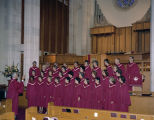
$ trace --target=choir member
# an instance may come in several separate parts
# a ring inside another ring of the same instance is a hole
[[[120,83],[118,79],[121,75],[122,77],[122,72],[119,68],[116,72],[116,77],[114,78],[118,81],[116,81],[116,85],[119,85]]]
[[[97,109],[103,109],[104,99],[104,95],[103,86],[102,88],[101,82],[99,77],[96,77],[95,82],[95,84],[93,85],[93,89],[92,93],[93,91],[92,96],[92,102],[93,100],[92,106],[93,104],[92,108]]]
[[[47,77],[48,75],[48,71],[45,69],[47,68],[46,65],[44,65],[43,64],[42,69],[41,73],[42,71],[44,75],[43,76],[43,77]],[[42,76],[42,75],[41,74],[41,76]]]
[[[115,65],[113,67],[113,77],[116,79],[117,78],[116,73],[119,68]]]
[[[47,79],[45,91],[46,96],[45,94],[46,98],[46,109],[48,104],[50,102],[54,102],[53,99],[54,101],[53,97],[54,89],[54,77],[53,79],[50,75]]]
[[[35,74],[37,77],[40,76],[40,70],[37,66],[37,62],[35,61],[33,61],[32,65],[33,65],[29,70],[29,77],[32,76],[32,71],[35,71]]]
[[[48,76],[50,77],[54,77],[52,75],[52,70],[49,70]]]
[[[62,65],[66,67],[67,74],[70,70],[71,71],[68,67],[66,63],[65,63]]]
[[[33,79],[35,78],[31,76],[27,85],[26,96],[26,97],[28,101],[28,107],[35,106],[36,106],[36,91],[37,93],[36,88],[36,80]]]
[[[95,83],[95,79],[97,76],[97,72],[96,71],[92,71],[92,75],[90,76],[92,76],[90,81],[92,85],[93,84]]]
[[[29,77],[33,77],[34,81],[37,81],[38,76],[36,76],[36,73],[33,69],[32,74],[33,75]]]
[[[65,83],[65,78],[67,77],[63,76],[63,72],[61,70],[59,73],[60,82],[63,87]]]
[[[83,72],[79,72],[80,84],[83,85],[84,83],[84,73]]]
[[[37,91],[36,98],[37,105],[39,108],[39,112],[42,113],[43,111],[43,107],[46,107],[46,102],[43,101],[46,101],[44,91],[46,87],[45,85],[45,81],[42,80],[44,79],[40,76],[39,75],[38,80],[36,86]]]
[[[131,104],[130,97],[128,89],[128,87],[125,82],[126,82],[125,79],[125,77],[124,76],[120,76],[118,80],[119,80],[120,84],[118,90],[119,88],[118,93],[119,97],[118,95],[119,103],[119,108],[121,112],[128,112],[128,108]]]
[[[52,74],[54,78],[58,77],[59,74],[59,70],[60,71],[56,65],[54,65],[53,68],[53,74]]]
[[[140,74],[140,70],[137,64],[135,63],[134,62],[134,58],[135,57],[131,56],[129,58],[129,65],[128,63],[126,71],[127,75],[127,83],[129,86],[129,90],[132,90],[132,87],[135,86],[142,86],[142,75]]]
[[[91,104],[92,98],[91,91],[92,93],[92,85],[91,87],[90,82],[88,78],[86,78],[85,80],[84,78],[84,83],[82,87],[82,91],[81,100],[81,105],[82,103],[81,107],[84,108],[92,108]]]
[[[118,102],[119,104],[118,96],[119,92],[116,85],[116,80],[112,77],[110,77],[109,82],[109,88],[106,94],[107,94],[107,97],[105,99],[105,104],[103,105],[105,105],[104,109],[106,110],[117,111],[118,109],[118,104],[119,106]]]
[[[55,79],[54,87],[54,91],[53,95],[54,99],[54,105],[59,106],[63,105],[62,104],[62,99],[63,95],[62,91],[63,93],[62,85],[60,83],[60,79],[61,78],[57,77]]]
[[[101,80],[102,78],[102,72],[100,67],[98,67],[98,62],[99,61],[95,60],[93,62],[93,70],[91,71],[96,71],[97,73],[97,78],[98,76]]]
[[[53,70],[51,68],[50,62],[49,64],[47,61],[46,66],[46,67],[45,71],[47,75],[48,77],[49,75],[49,71]]]
[[[53,66],[56,66],[56,70],[59,71],[60,71],[60,69],[58,65],[59,64],[55,62]]]
[[[108,71],[107,70],[103,70],[102,73],[103,77],[102,84],[101,82],[102,86],[104,95],[104,99],[106,99],[107,95],[107,92],[109,88],[109,81],[110,77],[108,75]],[[106,104],[106,101],[104,101],[104,104]]]
[[[89,61],[87,60],[86,59],[84,63],[85,69],[85,77],[91,79],[92,76],[91,75],[92,71],[90,65],[89,66]]]
[[[73,92],[74,94],[73,90],[73,86],[70,81],[70,78],[68,77],[65,78],[65,83],[63,91],[63,96],[64,94],[63,99],[63,105],[65,106],[69,106],[70,108],[73,104],[72,105],[73,99]]]
[[[73,86],[75,81],[75,80],[73,71],[69,71],[68,73],[68,77],[70,77],[70,81],[72,84]]]
[[[18,82],[18,74],[17,73],[13,73],[13,74],[12,78],[8,87],[7,96],[8,99],[12,99],[12,111],[15,112],[15,115],[19,114],[18,113],[18,95],[23,92],[24,86],[23,82],[25,78],[23,77],[22,76],[22,81]]]
[[[104,65],[105,65],[108,72],[108,74],[111,78],[113,75],[113,70],[111,65],[110,64],[109,60],[107,59],[104,60]]]
[[[125,71],[126,73],[125,69],[125,66],[124,65],[120,63],[120,59],[118,58],[116,58],[115,61],[115,65],[122,71],[122,75],[125,76]]]
[[[80,71],[78,71],[84,73],[85,71],[85,66],[81,65],[80,67]]]
[[[74,63],[74,68],[72,70],[74,74],[74,78],[78,77],[80,71],[79,64],[77,61],[75,62]]]
[[[73,102],[73,107],[79,107],[80,109],[81,105],[81,100],[80,102],[82,91],[82,85],[79,83],[81,83],[81,79],[77,77],[75,79],[74,92],[73,99],[74,97]]]
[[[67,71],[65,66],[62,66],[61,69],[62,73],[64,77],[68,77],[68,71]]]

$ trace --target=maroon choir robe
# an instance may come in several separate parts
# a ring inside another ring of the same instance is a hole
[[[89,85],[85,85],[85,83],[82,87],[82,91],[81,100],[81,107],[84,108],[92,108],[91,104],[92,98],[92,93],[91,95],[92,87],[89,83]]]
[[[27,86],[26,95],[28,102],[28,107],[35,106],[36,106],[36,91],[37,93],[36,86],[36,82],[35,81],[33,82],[28,82]]]
[[[97,67],[96,67],[92,69],[94,70],[92,71],[96,71],[97,73],[97,78],[98,76],[101,80],[103,78],[102,73],[102,72],[101,68]]]
[[[65,78],[68,77],[68,72],[66,71],[62,73]]]
[[[75,84],[74,86],[74,90],[73,101],[73,105],[71,106],[75,107],[79,107],[77,108],[83,107],[81,105],[81,101],[82,89],[82,85],[80,84]]]
[[[9,86],[8,87],[7,98],[12,99],[12,111],[15,112],[15,115],[19,114],[18,113],[18,95],[23,92],[24,86],[23,82],[19,82],[15,79],[12,79],[10,82]]]
[[[73,92],[74,94],[73,89],[73,85],[70,83],[72,82],[68,83],[65,83],[63,91],[63,96],[64,94],[63,99],[63,105],[65,106],[69,106],[70,108],[73,104],[72,105],[73,99]]]
[[[55,78],[59,76],[59,70],[58,69],[55,71],[53,71],[52,76]]]
[[[91,76],[92,72],[91,67],[89,65],[85,67],[85,78],[91,79],[89,78],[93,77]]]
[[[47,81],[48,78],[44,76],[42,79],[44,82],[48,82]]]
[[[90,92],[94,92],[92,94],[92,102],[93,100],[92,106],[93,104],[92,108],[97,109],[103,109],[104,107],[103,108],[104,102],[104,93],[102,85],[100,84],[96,85],[98,84],[94,84],[93,87],[93,91]]]
[[[70,81],[73,87],[75,84],[75,78],[73,76],[70,80]]]
[[[60,83],[62,86],[63,87],[64,87],[65,83],[65,77],[63,76],[64,77],[60,77]],[[62,88],[62,89],[63,89],[64,88]]]
[[[54,89],[54,85],[53,78],[51,82],[46,81],[48,82],[46,82],[46,87],[44,93],[45,91],[46,104],[45,106],[47,107],[48,105],[48,103],[53,102],[54,102],[53,99],[54,101],[53,97]]]
[[[106,68],[108,72],[108,76],[112,77],[113,75],[113,71],[114,73],[112,66],[110,65],[106,67]]]
[[[58,83],[54,83],[54,91],[53,95],[54,99],[54,105],[59,106],[61,106],[63,104],[62,101],[63,94],[62,85],[60,83],[56,84]]]
[[[43,72],[43,77],[48,77],[49,75],[48,71],[46,70],[41,72]]]
[[[46,101],[45,103],[46,99],[45,96],[45,92],[44,92],[46,88],[45,82],[43,80],[42,82],[38,81],[36,85],[37,94],[36,95],[36,102],[37,106],[42,107],[46,107]]]
[[[31,67],[29,70],[29,77],[32,76],[32,71],[35,71],[35,76],[37,76],[37,77],[41,75],[40,69],[37,67]]]
[[[129,86],[129,90],[133,89],[132,88],[132,86],[142,86],[142,77],[140,73],[140,70],[137,64],[135,63],[129,63],[127,66],[126,73],[127,79],[127,83]]]
[[[47,74],[48,77],[49,75],[49,71],[52,71],[51,67],[47,67],[45,70]]]
[[[117,66],[122,72],[122,76],[126,77],[125,76],[125,71],[126,73],[125,68],[126,67],[122,64],[118,64]]]
[[[103,100],[104,104],[105,105],[107,101],[106,100],[108,95],[107,92],[109,88],[109,77],[107,75],[106,78],[105,76],[101,82],[103,90],[104,102]],[[103,107],[104,109],[104,106]]]
[[[118,90],[119,94],[118,92],[119,97],[118,95],[119,103],[119,108],[120,110],[118,111],[124,112],[128,112],[128,108],[131,104],[130,95],[129,96],[128,86],[124,83],[125,84],[120,84],[118,89],[120,90]]]
[[[68,68],[66,68],[67,73],[70,71],[72,71]]]
[[[74,78],[79,77],[80,68],[78,67],[75,68],[75,66],[73,70],[72,70],[74,74],[73,78],[74,76]]]
[[[118,109],[118,104],[119,106],[118,102],[119,104],[118,93],[119,95],[117,87],[115,84],[110,85],[112,84],[109,84],[109,88],[106,94],[107,94],[105,101],[105,108],[104,106],[105,110],[117,111]]]
[[[34,76],[34,81],[37,82],[38,80],[38,76]]]

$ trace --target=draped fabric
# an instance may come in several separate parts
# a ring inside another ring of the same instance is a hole
[[[4,71],[5,65],[9,65],[9,66],[13,65],[13,62],[15,65],[19,64],[18,68],[20,68],[20,51],[21,33],[21,0],[1,0],[0,3],[0,17],[1,15],[0,22],[0,71]],[[6,84],[8,83],[6,78],[1,75],[0,76],[0,84]]]
[[[150,49],[150,70],[151,84],[151,92],[154,92],[154,1],[151,1],[151,31],[150,31],[151,33],[150,44],[151,42],[150,46],[151,44]]]
[[[90,28],[92,28],[94,23],[94,8],[95,0],[70,0],[69,3],[70,6],[69,11],[69,53],[79,55],[85,55],[90,53],[91,51],[91,41],[90,32]]]
[[[25,84],[27,85],[29,74],[29,69],[32,65],[33,60],[34,61],[38,61],[37,62],[39,66],[39,56],[40,48],[39,50],[40,38],[40,0],[25,0],[24,13],[24,44],[24,73],[26,76],[26,80]]]

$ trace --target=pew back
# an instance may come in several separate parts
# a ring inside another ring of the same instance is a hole
[[[14,112],[5,112],[7,113],[0,114],[0,120],[15,120],[15,116]]]
[[[49,102],[48,109],[48,113],[46,114],[41,114],[37,113],[37,108],[35,107],[33,107],[26,109],[26,120],[31,120],[33,116],[37,120],[43,120],[44,117],[55,117],[59,119],[57,120],[154,120],[154,115],[148,115],[138,114],[134,114],[122,112],[109,111],[99,110],[89,109],[75,108],[71,107],[57,106],[50,105],[50,103]]]
[[[0,102],[0,113],[12,112],[12,100],[11,99],[7,99]]]

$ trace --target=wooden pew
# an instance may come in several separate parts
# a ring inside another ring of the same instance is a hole
[[[0,114],[0,120],[15,120],[15,116],[14,112],[5,112],[7,113]]]
[[[0,102],[0,120],[14,120],[15,119],[15,115],[13,111],[12,113],[12,100],[11,99],[7,99]]]
[[[154,120],[154,115],[152,115],[136,114],[121,112],[110,111],[100,110],[89,109],[77,108],[70,107],[58,106],[54,106],[54,105],[49,103],[48,106],[48,113],[46,114],[41,114],[37,113],[37,108],[35,107],[31,107],[27,109],[26,110],[26,120],[30,120],[34,117],[37,120],[43,120],[44,117],[55,117],[59,119],[57,120]]]
[[[0,113],[12,112],[12,100],[11,99],[7,99],[0,102]]]

